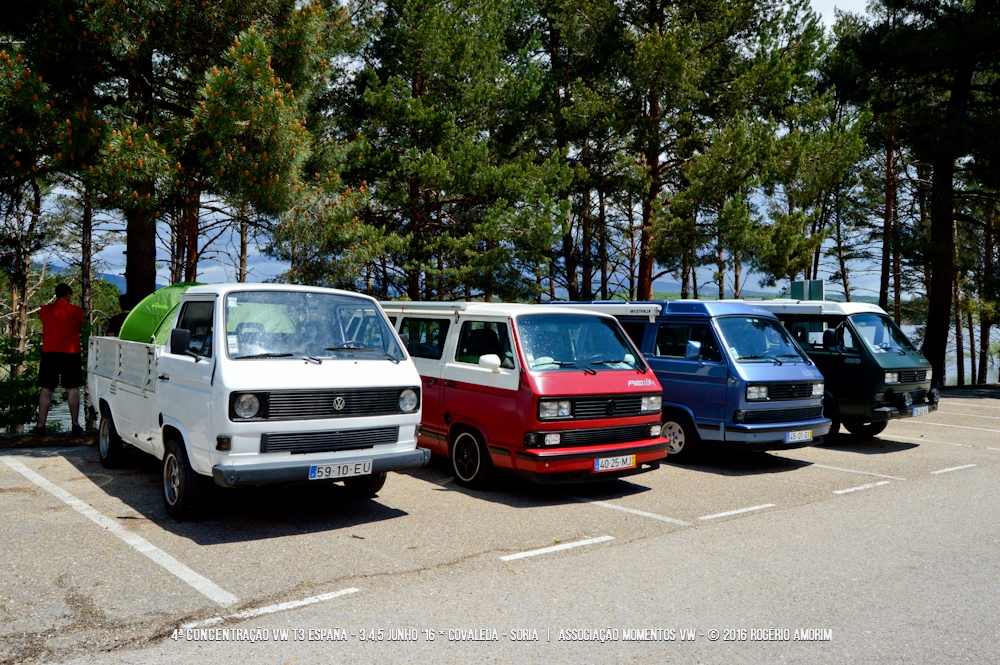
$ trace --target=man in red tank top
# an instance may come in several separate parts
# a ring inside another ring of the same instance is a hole
[[[82,434],[82,428],[78,425],[79,405],[79,387],[82,383],[82,372],[80,334],[84,323],[83,310],[70,302],[72,291],[68,284],[62,283],[56,286],[56,300],[40,309],[40,317],[43,326],[41,359],[37,384],[41,387],[38,426],[33,430],[37,433],[44,433],[48,412],[51,406],[53,390],[61,383],[66,391],[71,413],[73,434]]]

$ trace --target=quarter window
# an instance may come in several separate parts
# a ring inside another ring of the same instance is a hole
[[[455,358],[457,362],[478,364],[480,356],[494,354],[500,358],[502,367],[512,370],[515,366],[506,323],[477,321],[468,321],[463,323]]]
[[[441,359],[449,325],[448,320],[431,319],[403,318],[399,332],[411,356],[420,358]]]

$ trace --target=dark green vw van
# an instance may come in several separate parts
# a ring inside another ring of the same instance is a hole
[[[883,431],[890,419],[920,416],[938,410],[939,390],[931,388],[931,365],[880,307],[871,304],[776,299],[756,303],[775,314],[825,376],[825,415],[834,422],[829,434],[834,435],[842,423],[853,435],[871,437]]]

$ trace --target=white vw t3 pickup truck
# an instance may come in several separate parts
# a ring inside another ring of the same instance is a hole
[[[364,295],[324,288],[268,284],[223,284],[191,287],[171,306],[137,307],[129,317],[146,317],[145,343],[109,337],[91,337],[88,361],[90,395],[100,415],[99,456],[104,467],[120,466],[133,447],[162,460],[162,491],[167,512],[176,519],[191,517],[203,505],[211,483],[226,487],[300,481],[343,482],[355,495],[372,496],[383,487],[387,471],[424,466],[431,453],[416,446],[421,416],[421,379],[377,301]],[[124,324],[135,339],[137,325]]]

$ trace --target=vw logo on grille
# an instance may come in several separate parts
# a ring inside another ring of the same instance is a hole
[[[338,411],[340,411],[344,409],[346,405],[346,399],[342,396],[336,396],[333,401],[333,408]]]
[[[606,407],[606,416],[612,416],[616,411],[617,405],[615,399],[607,400]]]

